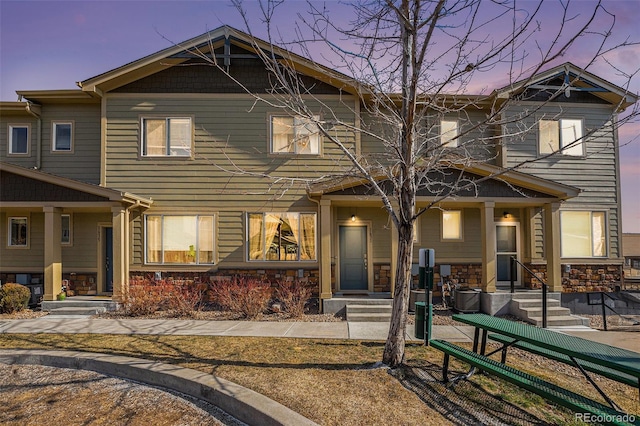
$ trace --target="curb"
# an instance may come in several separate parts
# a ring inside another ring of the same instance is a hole
[[[0,350],[0,362],[7,364],[31,364],[92,371],[180,392],[215,405],[238,419],[250,425],[317,425],[316,423],[263,395],[229,381],[195,370],[167,364],[129,357],[74,351],[22,350]]]

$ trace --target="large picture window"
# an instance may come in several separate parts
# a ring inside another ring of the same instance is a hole
[[[142,125],[143,132],[142,137],[142,156],[165,156],[190,157],[192,153],[192,120],[188,117],[173,117],[171,118],[142,118]]]
[[[14,155],[25,155],[29,154],[29,125],[9,125],[9,154]]]
[[[561,223],[561,257],[607,257],[606,236],[606,216],[605,212],[575,211],[560,211]]]
[[[214,264],[214,215],[193,215],[189,216],[169,215],[146,215],[145,219],[146,229],[146,263],[153,264]]]
[[[584,156],[583,131],[583,123],[581,119],[571,119],[549,120],[540,119],[539,124],[539,154],[550,154],[556,152],[560,152],[565,155],[574,156]]]
[[[311,261],[316,260],[316,215],[312,213],[248,213],[248,220],[249,260],[276,261]]]
[[[319,154],[320,150],[320,135],[318,127],[315,122],[309,119],[301,117],[283,116],[272,115],[270,118],[271,146],[271,152],[277,154]],[[313,117],[317,120],[320,117]]]
[[[28,217],[8,217],[8,246],[13,247],[28,247]]]

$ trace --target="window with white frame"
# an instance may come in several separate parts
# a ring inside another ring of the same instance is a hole
[[[214,215],[145,215],[145,227],[146,263],[151,264],[214,264]]]
[[[458,120],[444,120],[444,119],[440,121],[440,142],[441,146],[449,148],[454,148],[458,146],[458,137],[459,133],[458,128]]]
[[[297,116],[286,116],[270,115],[270,152],[276,154],[319,154],[321,138],[317,124],[313,121],[320,119],[316,115],[313,120]]]
[[[559,152],[562,154],[570,156],[584,156],[583,129],[583,121],[580,119],[565,119],[553,120],[541,119],[539,122],[539,153],[544,155]]]
[[[462,212],[459,210],[451,210],[449,211],[442,211],[442,240],[462,240]]]
[[[53,122],[52,127],[52,150],[56,152],[73,152],[73,122]]]
[[[190,157],[192,153],[193,138],[192,121],[191,117],[177,117],[155,118],[142,118],[142,141],[141,152],[142,156],[157,157]]]
[[[29,125],[19,125],[9,125],[8,134],[9,138],[9,142],[8,146],[9,150],[9,154],[14,155],[25,155],[29,154]]]
[[[601,211],[560,211],[561,224],[561,256],[582,258],[587,257],[607,257],[606,230],[606,213]]]
[[[28,247],[28,217],[8,217],[8,246],[13,247]]]
[[[316,213],[248,213],[248,260],[275,261],[311,261],[316,260]]]
[[[61,214],[61,245],[71,245],[72,240],[71,239],[71,214]]]

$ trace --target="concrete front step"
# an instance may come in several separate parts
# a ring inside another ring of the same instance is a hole
[[[516,303],[520,308],[541,307],[542,305],[542,301],[539,297],[539,299],[512,299],[512,303]],[[547,299],[547,307],[557,307],[561,306],[560,300],[554,299]]]
[[[542,307],[531,307],[529,308],[521,308],[514,312],[517,317],[523,315],[527,317],[542,317]],[[547,317],[556,316],[566,316],[571,315],[570,309],[562,307],[547,307]]]
[[[391,318],[392,306],[388,304],[372,304],[368,305],[358,304],[348,304],[346,307],[346,317],[347,321],[370,322],[389,322]]]
[[[81,316],[94,315],[107,312],[107,309],[104,307],[95,306],[97,307],[65,307],[50,309],[49,312],[50,315],[77,315]]]
[[[60,308],[86,308],[88,309],[101,308],[105,310],[101,312],[112,311],[116,311],[118,307],[118,303],[111,300],[73,300],[72,298],[61,301],[45,301],[41,302],[41,307],[42,311],[50,312],[53,310]]]
[[[550,327],[573,326],[581,326],[583,325],[588,327],[590,324],[590,319],[572,315],[567,316],[553,317],[547,317],[547,326]],[[541,327],[543,324],[542,317],[533,317],[525,319],[533,325]]]

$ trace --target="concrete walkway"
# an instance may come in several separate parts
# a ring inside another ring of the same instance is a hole
[[[386,340],[389,324],[381,322],[281,322],[259,321],[222,321],[155,319],[104,319],[89,317],[48,315],[40,318],[16,320],[0,320],[0,333],[72,333],[151,335],[241,336],[299,338],[377,340],[382,341]],[[635,332],[601,331],[592,330],[587,327],[558,327],[554,330],[630,350],[640,352],[640,334]],[[433,325],[433,338],[457,342],[471,342],[473,338],[473,326]],[[414,337],[414,326],[407,326],[407,342],[421,342]]]

